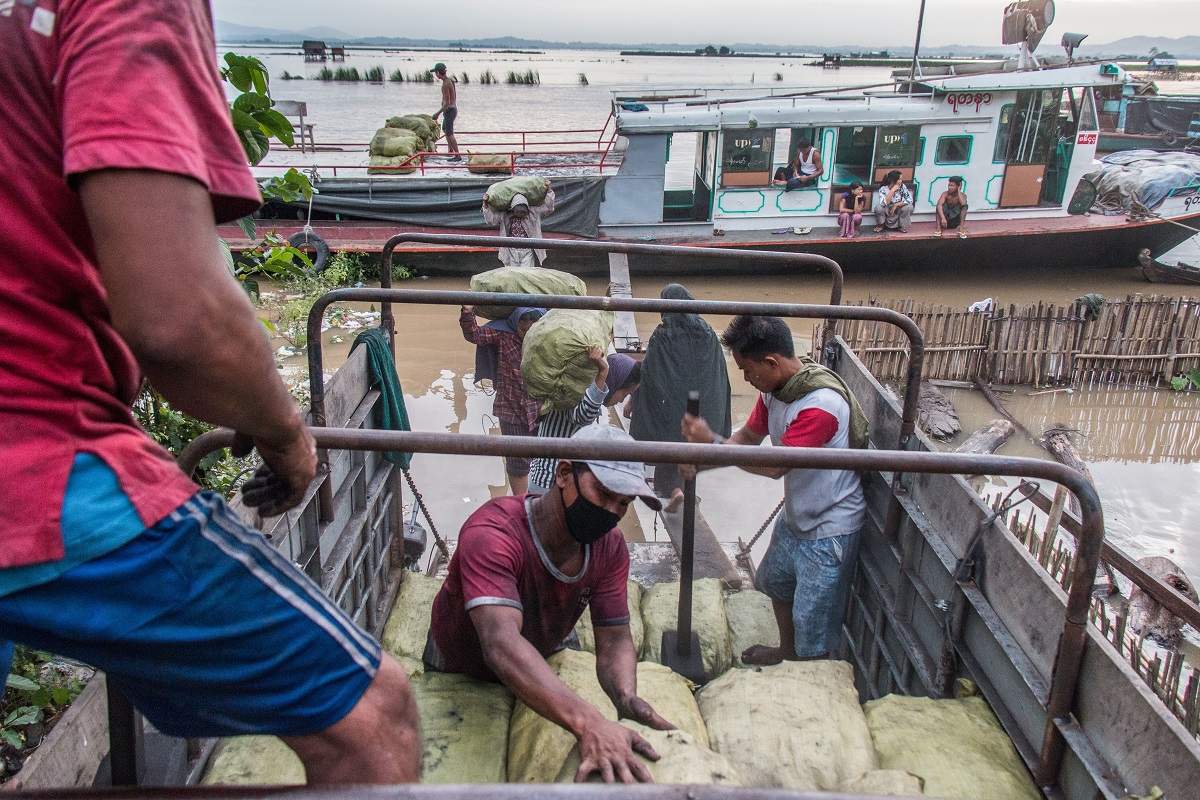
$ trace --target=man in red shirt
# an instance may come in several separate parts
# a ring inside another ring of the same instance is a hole
[[[6,123],[0,142],[0,213],[7,237],[0,254],[0,660],[5,675],[13,640],[76,658],[101,669],[161,731],[178,737],[277,733],[300,755],[311,783],[411,782],[419,772],[419,745],[413,696],[402,669],[304,576],[233,515],[216,495],[202,493],[138,427],[129,411],[143,375],[178,409],[237,431],[262,454],[266,466],[247,484],[246,501],[275,516],[298,503],[315,474],[315,449],[300,412],[275,371],[271,349],[248,299],[224,265],[214,225],[254,211],[261,199],[232,128],[215,63],[211,13],[204,0],[33,0],[0,5],[0,116]]]
[[[424,658],[428,669],[469,674],[485,680],[500,680],[529,707],[577,736],[582,758],[576,781],[598,771],[606,782],[650,781],[650,774],[633,752],[657,761],[658,756],[648,742],[629,729],[608,720],[554,675],[544,658],[560,649],[582,613],[590,606],[596,641],[597,678],[621,715],[660,730],[674,728],[637,695],[636,672],[637,657],[630,632],[627,599],[629,553],[617,524],[636,495],[657,510],[661,504],[646,482],[642,463],[580,460],[558,462],[554,484],[546,494],[496,498],[486,503],[464,523],[445,583],[434,601],[430,634]],[[608,426],[587,426],[571,439],[633,441],[624,431]]]

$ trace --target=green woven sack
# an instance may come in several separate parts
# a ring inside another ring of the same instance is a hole
[[[479,292],[582,296],[588,292],[582,279],[568,273],[542,267],[502,267],[475,275],[470,280],[470,291]],[[492,320],[507,319],[514,309],[506,306],[476,305],[475,314]]]
[[[229,738],[222,741],[211,758],[201,781],[201,785],[306,785],[306,769],[297,755],[277,737],[265,735],[250,735]]]
[[[423,782],[446,784],[477,783],[503,783],[506,777],[509,723],[514,704],[514,697],[503,685],[481,681],[462,674],[428,672],[411,680],[421,722]]]
[[[421,143],[419,137],[411,131],[394,128],[386,127],[378,130],[373,137],[369,146],[370,155],[391,157],[400,156],[409,157],[421,149]]]
[[[486,196],[489,204],[495,211],[504,211],[508,209],[512,199],[516,194],[524,195],[530,204],[534,206],[539,205],[544,201],[547,193],[546,178],[534,176],[518,176],[493,184],[487,191]]]
[[[1013,744],[983,698],[975,696],[944,700],[888,695],[863,706],[881,769],[903,770],[923,778],[926,796],[952,797],[964,800],[1036,800],[1040,795]]]
[[[779,645],[779,629],[774,614],[771,599],[762,593],[754,590],[741,590],[725,598],[724,605],[732,643],[732,650],[735,667],[747,667],[741,660],[741,654],[751,646],[759,644],[775,647]]]
[[[407,130],[416,136],[421,146],[421,150],[428,151],[432,149],[432,144],[441,136],[437,124],[430,119],[417,115],[406,115],[389,118],[385,125],[391,129]]]
[[[369,175],[389,175],[408,174],[416,171],[417,166],[401,166],[410,160],[413,156],[385,156],[371,155],[367,171]]]
[[[383,630],[382,639],[383,647],[396,658],[422,659],[431,622],[432,603],[442,584],[441,579],[404,569],[400,590]]]
[[[640,654],[643,646],[644,632],[640,607],[643,592],[641,585],[631,579],[628,583],[627,601],[630,618],[629,624],[635,652]],[[594,631],[591,621],[590,608],[581,615],[575,627],[575,631],[579,640],[581,649],[587,652],[595,654],[595,640]]]
[[[725,785],[744,786],[748,783],[725,757],[709,749],[704,741],[682,730],[658,731],[626,719],[621,724],[635,731],[651,744],[660,757],[657,763],[641,757],[656,784],[712,785]],[[581,761],[577,746],[571,753],[559,773],[557,783],[573,782]],[[589,783],[601,782],[600,773],[593,773],[588,779]]]
[[[474,174],[508,174],[511,169],[511,157],[500,154],[471,154],[468,159],[468,171]]]
[[[722,585],[718,579],[697,579],[693,584],[693,630],[698,634],[706,681],[722,674],[732,666],[734,657],[724,605]],[[678,624],[678,606],[679,582],[659,583],[645,592],[642,602],[642,615],[645,628],[645,637],[641,656],[642,660],[662,663],[661,646],[663,631],[676,629]]]
[[[587,355],[588,347],[598,346],[606,352],[612,338],[613,312],[586,310],[552,309],[532,326],[524,338],[521,371],[526,390],[530,397],[543,401],[542,411],[572,409],[581,401],[588,385],[596,379],[597,369]]]

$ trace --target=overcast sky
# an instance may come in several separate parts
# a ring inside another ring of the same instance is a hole
[[[448,39],[510,36],[561,41],[723,43],[900,45],[912,42],[920,0],[756,0],[752,2],[717,0],[449,0],[418,3],[404,0],[212,0],[217,19],[240,24],[293,30],[326,25],[357,36],[387,36]],[[1056,45],[1063,31],[1090,33],[1089,43],[1105,43],[1131,35],[1179,37],[1200,32],[1200,0],[1056,0],[1057,17],[1044,42]],[[923,44],[999,45],[1002,12],[1007,0],[927,0]]]

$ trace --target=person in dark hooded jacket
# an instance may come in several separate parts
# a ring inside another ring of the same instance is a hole
[[[717,334],[698,314],[662,313],[662,323],[651,336],[642,366],[642,383],[633,397],[630,432],[635,439],[645,441],[683,442],[680,424],[686,410],[687,396],[692,389],[700,392],[700,413],[713,430],[727,436],[731,433],[730,382],[724,352]],[[676,511],[683,499],[682,484],[676,464],[659,464],[654,469],[654,487],[657,495],[671,500],[666,506],[667,511]],[[681,285],[673,283],[662,289],[661,298],[675,300],[694,300],[693,296]]]

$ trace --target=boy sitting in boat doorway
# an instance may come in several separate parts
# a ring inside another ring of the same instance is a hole
[[[508,210],[497,212],[489,205],[487,192],[484,195],[482,207],[485,224],[498,226],[500,236],[535,239],[542,239],[541,221],[543,217],[553,213],[555,196],[549,179],[545,179],[546,195],[542,203],[532,206],[523,194],[515,194],[509,204]],[[543,249],[501,247],[498,252],[498,258],[505,266],[514,267],[543,266],[548,253]]]
[[[940,196],[937,202],[934,236],[941,236],[943,229],[958,229],[958,238],[966,238],[965,218],[968,207],[967,198],[961,190],[964,181],[961,176],[951,176],[948,180],[948,188]]]
[[[797,149],[794,159],[785,167],[777,169],[771,184],[785,186],[785,192],[815,186],[817,182],[823,173],[823,165],[820,152],[815,148],[807,138],[801,137],[797,142]]]

